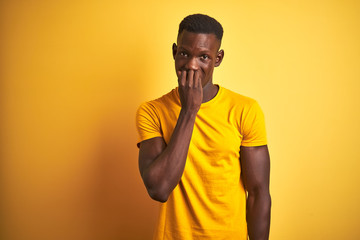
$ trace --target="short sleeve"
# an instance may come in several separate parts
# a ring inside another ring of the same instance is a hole
[[[151,103],[147,102],[142,104],[141,104],[137,111],[136,116],[136,125],[138,132],[138,140],[137,145],[139,148],[139,143],[145,140],[156,137],[162,137],[162,134],[160,124],[159,117],[156,111],[156,109]]]
[[[243,136],[241,146],[259,146],[266,145],[267,141],[264,115],[258,103],[255,100],[248,108],[244,110],[241,121],[241,132]]]

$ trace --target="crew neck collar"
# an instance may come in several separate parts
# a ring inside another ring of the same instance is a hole
[[[216,94],[213,98],[206,102],[201,104],[200,110],[202,108],[204,108],[208,107],[215,103],[219,100],[221,95],[222,95],[223,89],[220,85],[216,84],[215,84],[218,88],[218,90]]]

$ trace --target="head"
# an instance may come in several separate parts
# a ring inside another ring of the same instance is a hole
[[[196,14],[187,16],[183,19],[179,26],[177,41],[177,44],[173,43],[173,55],[175,62],[176,75],[179,77],[182,70],[195,70],[199,71],[203,88],[208,84],[212,84],[212,79],[214,67],[218,67],[220,65],[224,55],[224,51],[220,49],[223,32],[221,24],[214,19],[206,15]]]

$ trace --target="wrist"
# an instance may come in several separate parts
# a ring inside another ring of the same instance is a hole
[[[197,113],[199,109],[195,110],[197,109],[190,109],[192,110],[188,109],[182,108],[181,109],[179,117],[182,116],[187,119],[190,120],[192,119],[195,120]]]

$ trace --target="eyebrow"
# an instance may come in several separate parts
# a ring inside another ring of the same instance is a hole
[[[204,50],[206,49],[202,50],[201,49],[200,47],[200,53],[210,53],[212,52],[208,49]],[[181,46],[180,45],[179,50],[184,50],[190,52],[188,51],[191,51],[186,48]]]

